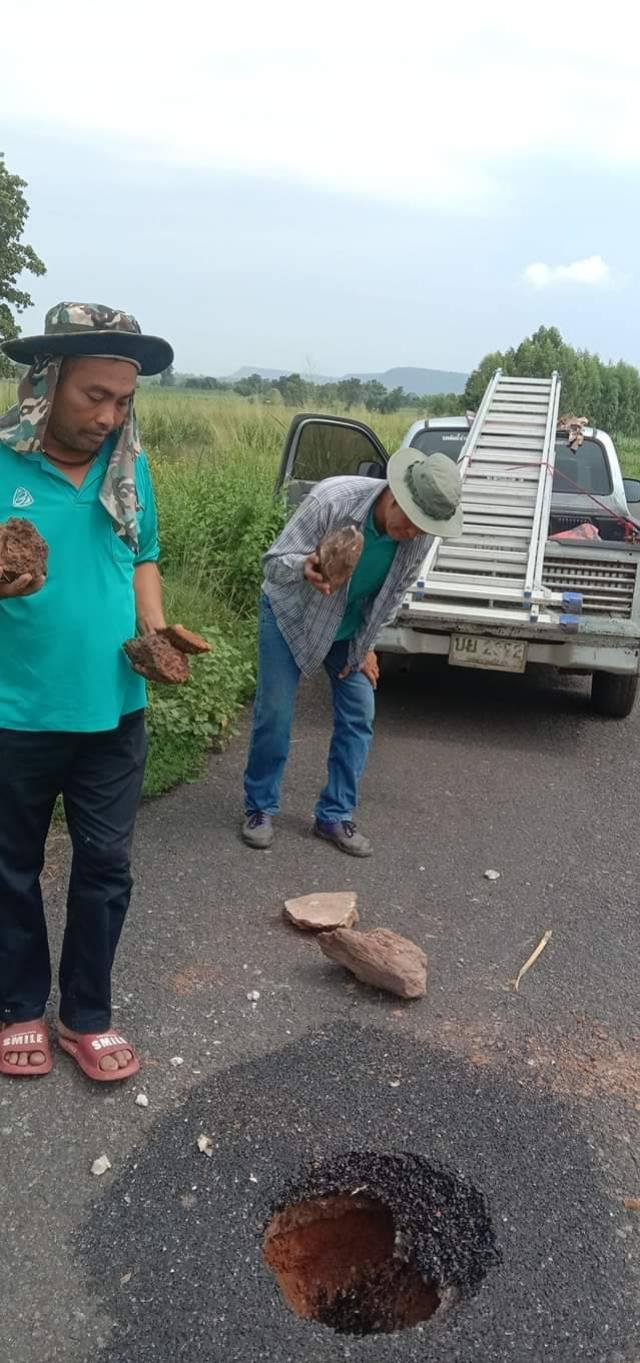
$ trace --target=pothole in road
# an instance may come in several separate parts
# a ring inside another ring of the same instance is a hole
[[[425,1283],[417,1271],[394,1257],[395,1228],[390,1210],[370,1198],[346,1195],[304,1201],[275,1215],[264,1238],[264,1259],[275,1274],[286,1303],[298,1316],[319,1321],[343,1333],[364,1334],[396,1331],[427,1320],[441,1303],[435,1284]]]
[[[462,1294],[469,1295],[476,1290],[489,1265],[498,1258],[484,1199],[472,1187],[418,1157],[360,1153],[312,1170],[309,1176],[273,1214],[263,1235],[263,1255],[289,1308],[300,1317],[322,1323],[341,1333],[359,1336],[400,1331],[429,1320],[439,1308],[448,1310]]]

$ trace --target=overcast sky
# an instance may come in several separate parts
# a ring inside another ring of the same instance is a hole
[[[145,328],[173,341],[178,369],[221,375],[245,364],[333,374],[408,364],[468,371],[486,351],[514,344],[540,324],[557,324],[571,343],[640,365],[640,279],[637,265],[640,206],[640,23],[630,4],[539,0],[532,6],[462,0],[433,15],[423,0],[382,5],[331,0],[313,6],[282,0],[227,5],[113,0],[106,7],[70,1],[23,0],[3,11],[0,141],[9,169],[27,178],[31,212],[26,236],[48,265],[47,277],[27,284],[37,306],[22,318],[24,332],[40,331],[44,311],[55,301],[89,299],[133,310]]]

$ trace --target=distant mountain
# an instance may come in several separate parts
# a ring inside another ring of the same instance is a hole
[[[352,375],[364,381],[377,380],[389,389],[401,387],[407,392],[415,393],[419,396],[441,393],[449,393],[462,394],[469,375],[459,372],[413,367],[395,367],[381,373],[360,373]]]
[[[349,373],[340,377],[345,378],[354,377],[365,381],[378,380],[389,390],[398,387],[420,396],[438,393],[450,393],[461,394],[464,390],[468,375],[460,372],[413,367],[396,367],[383,372],[357,373]],[[228,382],[236,382],[255,373],[267,380],[275,380],[293,371],[289,369],[269,369],[256,366],[243,366],[230,376],[225,376]],[[303,374],[304,377],[317,384],[337,382],[338,378],[313,374]]]

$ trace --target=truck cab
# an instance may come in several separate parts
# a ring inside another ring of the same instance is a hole
[[[630,531],[625,532],[624,522],[635,522],[640,534],[640,480],[624,479],[613,441],[605,431],[587,427],[584,431],[582,444],[575,450],[570,447],[567,436],[559,436],[556,441],[550,528],[550,535],[575,528],[584,523],[596,526],[602,538],[608,540],[630,539]],[[471,426],[471,417],[445,417],[419,420],[413,423],[405,434],[402,443],[430,454],[439,450],[457,460],[461,457]]]

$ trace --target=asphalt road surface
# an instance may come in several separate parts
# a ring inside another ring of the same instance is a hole
[[[269,854],[251,853],[237,839],[246,729],[202,780],[142,809],[138,827],[135,897],[116,967],[114,1021],[139,1044],[145,1064],[137,1082],[92,1087],[60,1052],[49,1078],[28,1084],[5,1080],[0,1083],[0,1358],[3,1363],[219,1363],[432,1360],[442,1363],[578,1363],[637,1363],[640,1358],[639,1254],[640,1106],[638,719],[617,723],[592,717],[582,684],[459,673],[442,669],[390,680],[379,692],[378,725],[358,818],[376,846],[373,859],[357,863],[310,836],[310,815],[322,775],[331,718],[322,682],[304,688],[276,844]],[[261,1256],[262,1234],[272,1212],[307,1195],[354,1190],[354,1179],[390,1209],[406,1256],[447,1294],[431,1319],[411,1329],[360,1335],[291,1314]],[[408,1004],[360,985],[324,958],[313,940],[282,923],[282,900],[294,894],[332,889],[357,889],[362,929],[386,925],[420,942],[430,955],[427,999]],[[59,948],[67,848],[62,837],[53,841],[46,875],[53,938]],[[548,929],[553,938],[514,992],[513,978]],[[98,1179],[91,1162],[104,1152],[113,1168]],[[211,1138],[211,1156],[197,1149],[201,1134]]]

